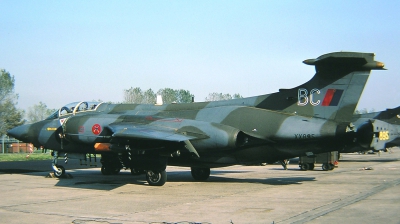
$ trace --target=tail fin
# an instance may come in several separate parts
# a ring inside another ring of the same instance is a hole
[[[279,92],[262,96],[257,99],[257,107],[267,109],[285,111],[283,112],[293,113],[304,116],[315,117],[334,120],[338,122],[351,122],[354,111],[357,105],[367,81],[371,70],[376,69],[383,70],[384,64],[380,62],[374,61],[374,53],[340,52],[324,54],[316,59],[310,59],[303,61],[304,64],[315,65],[316,73],[311,80],[297,87],[290,89],[280,89]]]

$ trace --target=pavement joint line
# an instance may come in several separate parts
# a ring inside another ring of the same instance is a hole
[[[379,186],[374,187],[369,190],[365,192],[361,192],[355,195],[348,197],[344,199],[338,199],[330,203],[321,206],[291,217],[287,219],[275,222],[278,223],[295,223],[297,224],[306,223],[322,216],[340,209],[358,202],[378,193],[395,186],[400,184],[400,179],[396,179],[379,185]]]

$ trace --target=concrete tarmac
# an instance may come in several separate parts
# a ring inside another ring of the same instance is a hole
[[[74,223],[78,224],[111,223],[133,223],[137,224],[152,223],[328,223],[400,223],[400,149],[396,148],[391,152],[371,155],[343,154],[338,168],[331,171],[323,171],[318,163],[313,171],[300,171],[297,164],[288,164],[288,170],[283,170],[281,165],[253,166],[235,166],[211,170],[211,176],[207,182],[197,182],[192,179],[189,168],[175,167],[167,167],[168,182],[163,187],[152,187],[147,184],[144,176],[132,176],[129,171],[121,171],[120,175],[108,176],[101,175],[100,168],[77,169],[67,170],[74,178],[68,179],[45,178],[49,172],[42,171],[26,165],[21,173],[15,168],[7,170],[4,163],[0,163],[0,223]],[[30,168],[33,172],[28,172]]]

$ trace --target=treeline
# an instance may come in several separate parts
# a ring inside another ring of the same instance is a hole
[[[228,100],[232,99],[236,99],[243,98],[240,94],[237,93],[232,95],[228,94],[219,93],[213,92],[215,93],[210,93],[205,99],[206,102],[215,101]]]
[[[124,90],[124,103],[130,103],[155,104],[157,95],[161,95],[162,97],[163,103],[187,103],[191,102],[194,95],[189,92],[191,91],[180,89],[176,90],[169,88],[164,88],[159,90],[155,93],[151,88],[144,91],[138,87],[133,88],[132,86],[129,90]]]
[[[161,95],[162,97],[163,103],[188,103],[192,102],[192,101],[195,96],[188,90],[179,89],[177,90],[169,88],[165,88],[161,89],[156,92],[154,92],[151,88],[147,90],[143,90],[138,87],[134,87],[136,88],[130,87],[132,88],[124,90],[124,103],[136,103],[151,104],[155,104],[157,95]],[[209,93],[209,95],[203,100],[207,102],[211,101],[228,100],[233,99],[244,98],[238,93],[232,95],[228,94],[219,93],[213,92],[215,93]]]

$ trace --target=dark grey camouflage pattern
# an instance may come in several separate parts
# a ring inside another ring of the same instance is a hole
[[[240,164],[254,164],[264,162],[273,162],[287,158],[338,150],[352,143],[354,136],[354,130],[351,124],[353,114],[372,69],[383,69],[383,63],[375,61],[373,53],[338,52],[323,55],[315,59],[308,59],[303,62],[316,67],[316,74],[308,82],[291,89],[281,89],[275,93],[254,97],[214,102],[154,105],[132,104],[114,104],[83,102],[64,107],[58,113],[43,121],[33,124],[21,126],[10,130],[8,134],[26,142],[31,142],[37,147],[43,146],[61,153],[101,154],[103,166],[102,170],[103,174],[116,173],[122,168],[130,168],[134,173],[145,170],[147,180],[150,185],[163,185],[166,180],[165,168],[167,164],[192,167],[192,176],[198,180],[206,180],[210,174],[210,168]],[[57,166],[56,158],[52,168]]]

